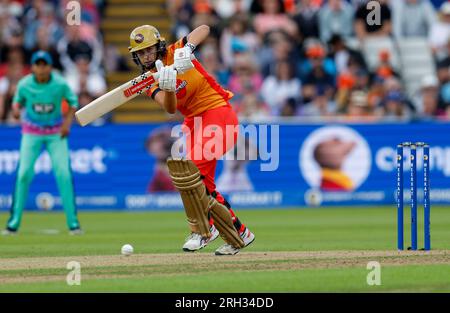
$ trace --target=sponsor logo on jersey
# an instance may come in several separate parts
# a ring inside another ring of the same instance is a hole
[[[186,92],[187,81],[185,80],[181,81],[180,79],[177,79],[177,84],[176,93],[177,99],[180,99],[186,96]]]
[[[52,103],[33,103],[33,111],[39,114],[48,114],[53,112],[55,108],[54,104]]]

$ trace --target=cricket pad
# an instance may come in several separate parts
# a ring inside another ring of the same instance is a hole
[[[214,224],[225,242],[237,248],[242,248],[244,244],[242,239],[239,235],[233,224],[231,215],[227,207],[221,204],[214,198],[207,194],[205,185],[203,183],[200,172],[194,163],[190,160],[176,159],[169,158],[167,161],[170,175],[173,183],[180,193],[185,209],[189,224],[195,229],[204,237],[210,238],[211,236],[209,229],[208,211],[214,219]]]
[[[231,215],[227,207],[219,202],[213,197],[209,195],[209,209],[212,216],[214,220],[214,224],[218,230],[223,240],[227,243],[231,245],[236,248],[244,248],[244,243],[238,232],[234,226]]]
[[[208,210],[207,210],[209,201],[208,196],[199,171],[193,162],[186,160],[168,158],[167,163],[170,175],[174,185],[180,193],[186,213],[188,222],[190,225],[192,230],[199,233],[203,237],[210,238],[211,236],[209,223],[207,214]]]

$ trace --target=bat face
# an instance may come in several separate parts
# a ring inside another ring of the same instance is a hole
[[[156,81],[158,73],[147,72],[112,90],[91,102],[76,112],[75,116],[78,122],[81,126],[85,126],[100,117],[109,112],[147,90],[151,88],[157,81]]]

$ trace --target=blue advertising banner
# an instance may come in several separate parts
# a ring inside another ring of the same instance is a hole
[[[395,203],[396,169],[396,145],[404,141],[424,141],[430,144],[431,203],[450,203],[450,188],[447,180],[450,175],[450,143],[448,139],[450,124],[439,123],[385,124],[286,124],[248,125],[240,131],[249,137],[234,150],[218,163],[216,182],[218,191],[222,192],[235,208],[247,208],[334,205],[374,205]],[[79,209],[115,210],[159,210],[182,209],[181,199],[171,184],[164,161],[170,155],[172,144],[181,139],[171,137],[171,124],[147,124],[143,125],[111,125],[100,127],[74,127],[69,142],[71,151],[70,156],[77,197],[76,201]],[[16,127],[0,126],[0,210],[8,210],[11,205],[17,166],[19,162],[20,128]],[[61,209],[61,203],[52,172],[51,162],[47,153],[43,151],[35,165],[35,174],[26,208],[32,210],[46,210]],[[418,155],[418,195],[420,200],[423,183],[421,153],[419,148]],[[405,149],[405,177],[408,177],[409,163],[408,153]],[[405,202],[409,193],[409,179],[405,179]]]

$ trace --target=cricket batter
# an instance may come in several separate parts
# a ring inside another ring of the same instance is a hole
[[[216,190],[215,175],[217,160],[236,144],[237,134],[227,134],[225,129],[227,125],[236,128],[238,121],[236,114],[229,103],[232,93],[222,88],[193,56],[194,49],[209,36],[209,27],[205,25],[199,26],[187,36],[168,46],[155,27],[148,25],[143,25],[134,29],[130,35],[130,45],[129,50],[136,64],[140,66],[143,72],[151,70],[159,73],[158,84],[148,90],[147,94],[153,98],[168,113],[173,114],[178,109],[185,117],[183,125],[187,143],[187,153],[186,160],[170,159],[167,162],[172,181],[181,194],[191,232],[183,247],[183,251],[195,251],[204,247],[220,234],[226,243],[215,251],[215,255],[234,255],[241,249],[254,241],[255,236],[237,217],[224,197]],[[202,151],[209,151],[206,145],[211,145],[211,140],[218,145],[208,153],[203,154]],[[221,129],[224,136],[214,136],[214,130]],[[201,128],[199,132],[193,132],[196,126]],[[194,151],[200,151],[200,156]],[[207,129],[211,132],[202,132]],[[222,149],[218,149],[219,144]]]
[[[13,113],[16,118],[21,119],[22,129],[22,136],[20,148],[20,159],[11,212],[6,229],[3,233],[7,235],[16,233],[20,227],[22,214],[28,194],[30,184],[34,175],[34,165],[44,146],[49,153],[58,188],[60,192],[70,234],[82,234],[76,212],[74,190],[69,162],[69,155],[67,138],[70,132],[73,115],[79,105],[76,95],[72,92],[64,79],[58,74],[52,71],[52,59],[49,53],[42,51],[37,51],[31,57],[32,73],[26,76],[19,81],[13,101]],[[61,111],[61,103],[64,98],[70,106],[69,112],[64,118]]]

